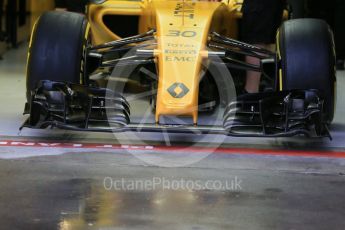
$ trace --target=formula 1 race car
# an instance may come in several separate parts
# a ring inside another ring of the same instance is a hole
[[[219,2],[180,0],[147,0],[137,1],[109,0],[105,1],[92,1],[87,5],[86,16],[77,13],[58,11],[44,13],[35,24],[30,41],[27,70],[27,101],[24,112],[30,115],[22,127],[39,128],[54,127],[71,130],[110,132],[122,132],[126,131],[223,134],[231,136],[274,137],[302,135],[310,137],[331,137],[328,128],[333,119],[335,108],[335,58],[333,36],[329,27],[325,22],[315,19],[300,19],[286,20],[277,32],[276,53],[238,40],[239,22],[241,18],[241,1],[232,0]],[[245,71],[257,71],[263,74],[260,93],[242,94],[241,89]],[[261,59],[261,65],[248,64],[244,61],[245,55]]]

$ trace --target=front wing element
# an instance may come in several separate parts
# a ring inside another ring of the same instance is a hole
[[[108,89],[89,87],[83,85],[49,81],[41,81],[37,89],[32,92],[30,103],[26,107],[25,113],[30,115],[21,127],[40,128],[54,127],[71,130],[103,132],[124,132],[128,131],[147,132],[161,132],[207,134],[219,134],[231,136],[254,137],[289,137],[299,135],[310,137],[331,137],[326,122],[322,119],[323,101],[316,90],[303,90],[259,93],[239,96],[236,101],[230,102],[224,111],[223,126],[203,126],[172,124],[167,125],[153,124],[136,124],[130,122],[130,106],[123,95],[114,92]]]
[[[37,89],[31,93],[30,103],[26,105],[24,114],[29,114],[29,117],[22,127],[45,128],[49,126],[58,126],[62,124],[80,129],[87,130],[94,127],[108,127],[110,123],[116,127],[122,127],[127,125],[130,121],[130,108],[128,103],[123,96],[107,89],[88,87],[83,85],[49,81],[41,81]]]
[[[238,97],[236,101],[230,103],[226,108],[224,115],[224,127],[230,135],[240,135],[248,132],[253,133],[259,136],[293,136],[297,135],[314,136],[327,136],[331,138],[327,125],[323,117],[323,105],[324,101],[320,98],[318,90],[295,90],[291,91],[268,92],[253,94],[246,94]]]

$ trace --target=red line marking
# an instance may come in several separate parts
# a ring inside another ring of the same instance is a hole
[[[161,152],[187,152],[185,151],[196,153],[208,153],[210,152],[218,154],[234,154],[257,155],[284,156],[307,157],[315,157],[338,158],[345,158],[345,151],[330,151],[322,150],[318,151],[308,150],[293,150],[271,149],[238,148],[227,148],[221,147],[217,148],[207,147],[176,146],[140,145],[103,144],[91,143],[70,143],[66,142],[28,141],[24,141],[4,140],[0,142],[0,147],[20,147],[43,148],[62,148],[85,149],[103,149],[126,150],[150,151]]]

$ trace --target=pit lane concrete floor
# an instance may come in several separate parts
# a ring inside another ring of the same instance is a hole
[[[167,141],[162,135],[146,133],[139,136],[142,142],[127,140],[128,136],[108,134],[71,132],[58,130],[25,130],[19,133],[18,128],[24,120],[22,113],[24,101],[25,77],[25,45],[18,49],[8,52],[0,63],[0,212],[0,229],[195,229],[313,229],[345,229],[345,169],[344,146],[345,108],[343,104],[345,80],[345,72],[338,72],[338,106],[334,124],[331,130],[334,140],[321,139],[309,140],[302,138],[276,138],[266,139],[244,138],[226,138],[220,147],[221,150],[204,158],[198,156],[203,154],[202,149],[194,148],[195,163],[179,167],[164,167],[150,164],[150,159],[172,160],[166,156],[184,156],[189,153],[172,148],[178,145],[187,145],[198,140],[201,147],[209,142],[217,147],[217,138],[198,139],[192,135],[171,135],[170,140],[171,147],[164,149],[157,148],[126,151],[121,147],[125,144],[129,146],[143,145],[157,146]],[[312,154],[308,156],[299,154],[306,151]],[[49,140],[53,145],[40,144]],[[111,145],[119,148],[105,149]],[[247,148],[243,154],[243,147]]]

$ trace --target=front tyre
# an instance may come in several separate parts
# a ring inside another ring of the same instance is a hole
[[[278,60],[280,64],[279,69],[278,84],[279,90],[310,89],[315,89],[319,90],[324,101],[324,109],[323,114],[326,122],[331,123],[333,119],[335,111],[335,92],[336,82],[335,59],[335,53],[333,35],[327,23],[318,19],[297,19],[284,22],[280,28],[277,35],[277,48]]]
[[[41,80],[45,80],[60,81],[74,83],[83,83],[84,59],[86,46],[89,35],[89,26],[85,17],[80,14],[70,12],[52,11],[43,14],[36,23],[32,32],[28,55],[26,90],[27,94],[27,99],[29,102],[31,91],[35,89],[37,84]]]

